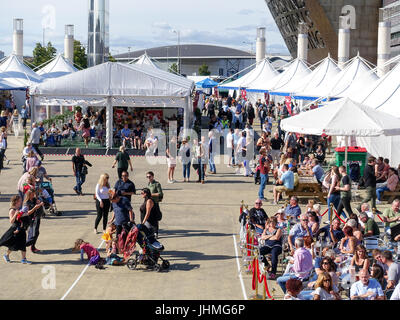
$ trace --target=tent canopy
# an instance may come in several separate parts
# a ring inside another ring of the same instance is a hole
[[[205,79],[200,81],[196,83],[196,87],[201,88],[213,88],[217,86],[218,86],[218,82],[211,80],[213,79],[207,78]]]
[[[245,85],[250,83],[258,78],[263,71],[265,66],[266,61],[269,65],[270,64],[267,58],[255,65],[254,69],[253,69],[241,77],[233,81],[229,82],[225,82],[219,85],[219,88],[231,90],[237,90],[241,88],[245,88]]]
[[[262,83],[258,82],[251,84],[247,89],[247,91],[252,92],[270,92],[271,95],[278,95],[285,96],[290,95],[291,88],[298,86],[298,84],[303,82],[305,77],[311,72],[303,60],[299,59],[295,59],[288,65],[284,72],[277,75]]]
[[[371,137],[385,135],[385,136],[400,135],[400,119],[378,111],[347,98],[344,98],[328,103],[323,107],[302,113],[298,115],[282,120],[281,125],[282,129],[289,132],[294,132],[306,134],[322,135],[323,134],[335,136],[348,136]]]
[[[279,75],[279,73],[272,65],[268,59],[265,59],[261,62],[260,62],[256,69],[254,73],[254,77],[249,78],[244,80],[242,84],[243,87],[247,88],[252,86],[257,87],[269,81]]]
[[[190,96],[194,88],[194,82],[182,77],[145,65],[133,65],[118,63],[107,62],[102,64],[42,83],[31,88],[31,95],[38,97],[42,102],[47,97],[54,97],[58,96],[67,97],[71,99],[86,97],[104,98],[107,97],[186,97]]]
[[[16,55],[12,54],[0,64],[0,72],[2,72],[2,77],[11,83],[12,83],[18,87],[22,86],[26,88],[27,87],[42,82],[43,78],[37,74],[31,69],[20,61]]]
[[[58,54],[52,61],[42,68],[35,72],[41,76],[45,79],[51,79],[60,77],[78,71],[78,69],[73,66],[73,64],[62,55]]]
[[[149,56],[148,56],[146,52],[143,55],[136,59],[130,62],[129,63],[129,64],[144,65],[150,66],[155,68],[158,69],[158,68],[153,62]]]
[[[341,70],[340,69],[330,56],[321,61],[317,67],[306,77],[302,83],[300,83],[294,91],[293,97],[296,99],[309,100],[315,100],[319,97],[317,96],[314,97],[308,94],[308,92],[319,92],[328,82],[339,74]]]
[[[2,73],[0,73],[0,91],[7,90],[26,90],[26,86],[25,88],[23,85],[19,85],[12,83],[7,80],[3,78],[2,77]]]
[[[356,56],[353,60],[348,63],[348,65],[335,76],[326,80],[323,84],[313,88],[296,93],[296,96],[309,97],[311,99],[317,97],[334,97],[339,98],[348,97],[352,97],[353,93],[361,89],[364,90],[366,86],[379,79],[377,75],[372,70],[368,65],[365,60],[358,56]]]

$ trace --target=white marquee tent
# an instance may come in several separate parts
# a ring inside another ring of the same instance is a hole
[[[129,64],[144,65],[150,66],[155,68],[159,69],[153,62],[149,56],[148,57],[147,53],[144,53],[143,55],[136,59],[130,62],[129,63]]]
[[[323,107],[302,113],[298,115],[282,120],[281,125],[282,129],[288,132],[294,132],[306,134],[322,135],[323,134],[334,136],[378,137],[383,136],[394,136],[400,134],[400,118],[394,117],[384,112],[379,111],[347,98],[341,99],[329,102]],[[347,161],[347,147],[346,149],[346,163]],[[347,146],[347,138],[346,140],[346,148]]]
[[[379,78],[373,70],[369,66],[366,61],[359,56],[357,56],[350,61],[349,61],[346,67],[335,76],[327,81],[322,85],[303,92],[297,92],[295,96],[326,98],[333,98],[352,97],[353,93],[361,89],[364,90],[366,86],[378,80]]]
[[[376,82],[362,90],[356,95],[354,95],[354,99],[359,102],[383,112],[390,114],[391,116],[400,118],[400,108],[399,104],[400,98],[400,62],[392,70]],[[382,137],[366,138],[357,138],[358,144],[367,148],[368,152],[376,156],[381,156],[390,159],[392,166],[397,166],[400,162],[400,136],[386,137],[380,136]]]
[[[341,70],[340,69],[330,56],[321,61],[318,65],[293,91],[293,98],[301,100],[317,100],[318,96],[313,97],[306,93],[311,92],[319,92],[325,85],[339,74]]]
[[[299,59],[294,59],[287,67],[285,71],[266,81],[262,83],[260,82],[256,82],[250,85],[247,89],[247,91],[252,92],[268,92],[272,95],[286,96],[289,95],[287,89],[297,86],[312,72],[307,66],[303,60]]]
[[[107,128],[106,140],[107,148],[112,148],[113,116],[113,107],[118,106],[143,107],[184,108],[184,128],[188,130],[193,111],[191,96],[195,86],[194,82],[182,77],[148,66],[107,62],[99,65],[39,84],[31,88],[30,93],[33,98],[32,118],[35,119],[36,106],[94,106],[107,108]]]
[[[45,79],[45,80],[50,79],[57,78],[78,71],[78,69],[74,67],[74,65],[61,54],[58,54],[54,59],[45,66],[37,71],[35,72],[39,75]]]
[[[40,75],[36,74],[33,70],[24,64],[19,60],[17,56],[12,54],[1,63],[0,68],[0,72],[2,73],[2,77],[9,81],[10,83],[14,83],[17,86],[21,86],[28,87],[35,84],[40,83],[44,80]]]

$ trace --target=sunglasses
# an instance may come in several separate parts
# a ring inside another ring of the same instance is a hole
[[[147,176],[147,178],[152,178],[152,176]]]
[[[261,202],[257,202],[254,204],[258,205],[256,204],[260,205],[263,203]]]

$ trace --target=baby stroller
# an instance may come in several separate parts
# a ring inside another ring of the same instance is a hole
[[[131,270],[135,270],[139,264],[146,266],[146,269],[158,271],[158,272],[169,269],[170,265],[169,261],[165,260],[160,256],[160,252],[164,250],[164,246],[159,242],[155,238],[153,230],[142,224],[136,225],[133,224],[129,232],[126,237],[126,240],[123,251],[125,260],[130,256],[132,256],[136,246],[136,242],[138,243],[141,249],[132,258],[127,261],[127,267]],[[124,237],[124,230],[119,237]],[[162,263],[160,265],[157,261],[161,259]]]
[[[44,208],[46,213],[51,214],[57,216],[61,216],[61,212],[57,209],[54,197],[54,190],[51,183],[46,181],[47,182],[43,182],[40,184],[41,194],[39,195],[44,204]]]

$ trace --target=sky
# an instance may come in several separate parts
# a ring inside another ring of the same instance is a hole
[[[110,0],[110,47],[112,55],[143,49],[177,44],[177,35],[172,30],[180,30],[181,44],[191,44],[195,43],[220,45],[255,52],[256,27],[266,27],[267,53],[288,53],[286,46],[264,0],[204,0],[200,1],[188,0]],[[43,28],[46,27],[45,33],[45,44],[50,40],[56,48],[58,53],[63,53],[64,39],[64,29],[66,24],[73,24],[75,28],[75,39],[87,44],[88,0],[69,0],[65,1],[37,0],[14,0],[8,2],[0,11],[0,50],[4,52],[7,57],[12,51],[13,18],[19,18],[24,19],[24,56],[31,56],[37,42],[43,43]]]

